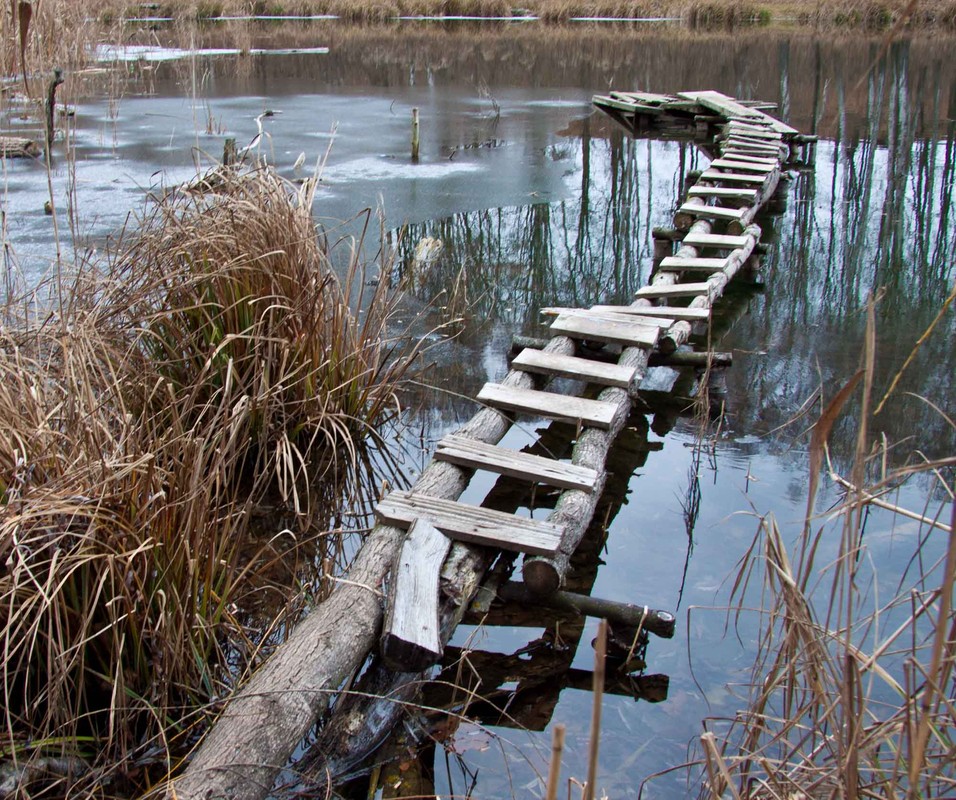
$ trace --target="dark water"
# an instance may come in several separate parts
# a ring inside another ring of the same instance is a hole
[[[726,580],[757,531],[757,516],[772,512],[786,529],[798,529],[807,499],[806,419],[786,425],[818,390],[828,399],[859,366],[868,296],[879,292],[876,393],[882,393],[938,310],[953,283],[956,84],[953,40],[940,38],[893,41],[819,38],[803,32],[742,32],[693,35],[661,23],[646,26],[424,25],[359,29],[314,22],[297,27],[213,27],[193,34],[194,44],[209,47],[330,47],[328,55],[252,56],[133,65],[123,89],[79,99],[75,121],[75,171],[60,154],[54,179],[61,209],[72,184],[86,245],[121,224],[147,188],[186,178],[203,152],[218,154],[227,135],[247,143],[257,132],[255,117],[268,108],[260,150],[290,175],[300,152],[313,165],[333,140],[316,209],[319,219],[339,220],[380,205],[391,228],[407,225],[400,264],[424,235],[442,240],[444,251],[407,304],[410,316],[458,279],[466,291],[469,321],[459,337],[434,349],[434,385],[409,427],[427,448],[472,415],[479,386],[504,374],[512,334],[543,332],[537,311],[548,306],[623,302],[649,278],[652,227],[670,224],[686,172],[707,162],[691,144],[630,140],[590,108],[590,96],[611,87],[666,91],[707,87],[776,103],[793,126],[821,135],[814,168],[791,174],[784,213],[763,223],[770,246],[757,282],[738,288],[722,308],[717,348],[734,352],[734,367],[721,374],[726,415],[706,432],[710,445],[701,458],[694,420],[663,411],[636,417],[612,458],[609,497],[597,514],[608,530],[596,530],[574,582],[600,596],[675,611],[679,622],[676,638],[649,642],[646,673],[670,676],[665,701],[652,703],[614,695],[605,699],[599,786],[612,798],[636,796],[642,779],[690,758],[705,717],[732,714],[752,662],[753,620],[725,632]],[[536,733],[462,722],[433,757],[435,791],[488,797],[542,794],[552,722],[569,726],[565,774],[585,777],[591,694],[529,678],[516,666],[499,701]],[[950,311],[909,364],[894,398],[876,420],[877,432],[931,457],[953,454],[952,409],[955,317]],[[6,164],[7,236],[29,283],[53,260],[44,173],[34,164]],[[577,669],[590,670],[594,625],[583,628],[462,626],[454,644],[537,662],[558,652]],[[918,529],[874,512],[867,533],[878,586],[896,586]],[[491,490],[504,507],[527,501],[479,476],[463,499],[477,503]],[[831,441],[834,464],[844,470],[852,455],[854,425],[838,424]],[[650,782],[648,797],[686,796],[685,776],[673,773]],[[943,494],[925,483],[905,488],[894,500],[921,510],[929,493],[937,504]],[[422,113],[422,160],[410,164],[408,142],[412,106]],[[512,431],[505,443],[520,447],[548,426],[530,420]],[[545,434],[557,450],[570,442],[570,433],[552,425]],[[409,479],[420,465],[408,458]],[[826,486],[823,504],[837,496]]]

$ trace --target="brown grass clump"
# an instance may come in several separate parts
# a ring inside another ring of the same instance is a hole
[[[742,615],[749,583],[761,574],[759,647],[746,708],[702,735],[705,775],[703,798],[875,797],[902,798],[952,796],[956,787],[956,704],[952,701],[956,668],[956,616],[952,611],[956,580],[956,492],[952,477],[956,455],[932,463],[922,458],[891,470],[886,446],[872,447],[868,437],[875,352],[872,309],[863,368],[831,401],[817,422],[811,444],[808,513],[803,534],[795,544],[788,543],[772,518],[764,518],[734,585]],[[919,533],[912,538],[912,560],[892,580],[897,589],[885,598],[878,588],[881,582],[868,566],[865,522],[869,506],[882,506]],[[813,514],[818,474],[827,459],[826,440],[847,402],[862,389],[855,463],[848,479],[830,467],[831,478],[845,489],[844,502],[822,522]],[[939,503],[918,513],[892,505],[888,494],[917,475],[926,476]]]
[[[301,600],[300,576],[291,568],[273,623],[250,612],[274,565],[321,522],[313,495],[349,484],[360,464],[363,442],[398,412],[396,389],[415,362],[415,351],[388,334],[391,301],[383,288],[361,297],[357,254],[344,283],[337,278],[311,220],[312,183],[294,188],[266,168],[247,174],[221,171],[216,194],[168,194],[109,264],[83,270],[54,312],[15,320],[11,303],[0,336],[0,647],[3,651],[1,774],[21,789],[53,779],[106,794],[145,788],[152,763],[162,772],[205,713],[253,663],[265,638]],[[260,537],[252,518],[265,501],[281,513]]]

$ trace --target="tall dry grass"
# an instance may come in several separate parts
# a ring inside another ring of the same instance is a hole
[[[148,788],[151,764],[163,771],[209,710],[255,662],[261,646],[299,606],[325,551],[309,552],[310,572],[285,566],[287,584],[270,621],[251,613],[279,563],[317,533],[324,518],[313,497],[349,490],[362,463],[361,448],[398,410],[397,389],[416,363],[416,349],[390,332],[391,299],[383,287],[362,298],[357,246],[345,282],[337,277],[311,219],[312,183],[295,188],[264,167],[249,173],[221,171],[215,193],[167,195],[105,263],[83,267],[62,300],[46,310],[9,302],[0,334],[0,645],[2,652],[0,782],[9,777],[22,791],[56,773],[77,792],[120,793]],[[267,521],[259,513],[265,504],[273,511]]]
[[[952,611],[956,576],[956,507],[953,478],[956,454],[932,462],[915,453],[903,466],[889,467],[899,456],[884,442],[873,442],[868,433],[874,402],[875,335],[872,305],[862,369],[831,399],[814,428],[810,452],[810,481],[806,525],[795,543],[787,539],[771,516],[765,518],[733,584],[739,615],[757,607],[761,626],[746,706],[731,720],[710,720],[702,739],[705,773],[703,798],[762,798],[833,797],[924,798],[952,796],[956,788],[956,617]],[[894,526],[916,529],[911,536],[899,535],[907,550],[894,558],[905,565],[891,578],[880,573],[868,551],[867,511],[876,505],[895,516]],[[825,450],[829,433],[851,401],[857,401],[857,446],[849,476],[838,475]],[[910,510],[895,506],[891,498],[902,483],[923,479],[930,498],[925,509]],[[815,501],[819,474],[828,465],[830,478],[845,491],[841,502],[824,514],[817,513]]]

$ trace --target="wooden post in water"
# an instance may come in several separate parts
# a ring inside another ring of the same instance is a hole
[[[420,127],[419,118],[419,109],[416,107],[412,109],[412,127],[411,150],[411,157],[413,162],[417,163],[419,160],[419,143],[420,145],[419,134]]]

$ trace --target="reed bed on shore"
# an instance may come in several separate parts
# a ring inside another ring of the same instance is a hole
[[[249,172],[219,170],[215,192],[169,194],[119,243],[106,263],[85,266],[47,309],[9,301],[0,331],[0,643],[3,654],[0,778],[23,792],[54,783],[105,795],[133,793],[149,786],[149,764],[163,772],[217,702],[256,661],[261,648],[301,606],[313,574],[287,567],[288,585],[276,619],[262,619],[250,612],[280,561],[294,558],[303,543],[319,538],[329,547],[308,553],[310,569],[334,551],[336,536],[322,536],[325,508],[312,499],[352,491],[364,444],[398,413],[397,390],[418,364],[416,347],[390,331],[392,299],[384,287],[362,297],[358,245],[350,252],[344,281],[332,269],[329,250],[312,226],[312,181],[295,188],[266,167]],[[271,523],[254,520],[264,504],[273,509]]]
[[[956,484],[953,479],[956,455],[931,461],[917,453],[907,462],[891,468],[898,455],[884,442],[873,442],[868,433],[876,400],[873,387],[875,339],[872,310],[862,369],[826,404],[812,434],[806,524],[795,542],[785,535],[772,517],[765,517],[732,585],[737,615],[758,614],[760,627],[747,700],[733,719],[708,719],[701,739],[704,776],[701,798],[871,797],[875,798],[951,797],[956,789],[956,705],[953,701],[956,672],[956,619],[952,606],[956,581]],[[857,445],[849,476],[841,476],[830,462],[825,443],[848,405],[855,405]],[[879,571],[869,551],[890,535],[907,549],[893,559],[904,566],[891,576]],[[925,507],[915,511],[894,506],[893,497],[902,483],[921,480],[929,498]],[[821,515],[815,503],[820,477],[827,475],[844,491],[841,502]],[[870,518],[870,511],[879,506],[889,517],[890,531]]]

